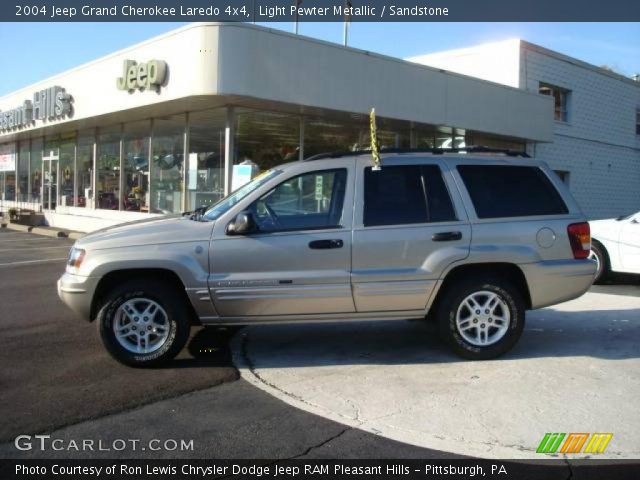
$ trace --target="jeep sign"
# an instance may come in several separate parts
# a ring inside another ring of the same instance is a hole
[[[143,63],[138,63],[133,60],[124,60],[123,67],[122,76],[118,78],[116,83],[119,90],[133,91],[137,89],[142,90],[152,90],[159,91],[166,78],[167,70],[166,62],[159,60],[153,60]]]

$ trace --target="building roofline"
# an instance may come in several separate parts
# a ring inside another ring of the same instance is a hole
[[[476,81],[486,83],[506,89],[530,95],[539,95],[536,93],[527,91],[514,87],[489,81],[472,76],[422,64],[401,58],[352,47],[340,45],[332,42],[292,33],[268,27],[236,22],[194,22],[115,51],[32,83],[0,96],[0,104],[4,100],[25,90],[30,90],[43,83],[54,83],[59,78],[90,67],[94,65],[127,52],[182,33],[195,28],[212,27],[224,27],[254,29],[302,41],[318,44],[337,49],[360,53],[374,58],[378,58],[403,64],[408,64],[420,68],[459,77],[470,78]]]
[[[611,71],[610,71],[598,66],[553,50],[547,48],[524,40],[520,39],[521,48],[543,54],[580,67],[588,69],[635,86],[640,88],[640,81],[636,81],[624,75]]]

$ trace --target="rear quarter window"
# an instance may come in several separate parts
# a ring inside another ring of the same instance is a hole
[[[540,168],[531,166],[483,165],[459,165],[457,169],[471,198],[478,218],[494,218],[551,215],[560,215],[569,213],[567,207],[559,193],[546,175]]]

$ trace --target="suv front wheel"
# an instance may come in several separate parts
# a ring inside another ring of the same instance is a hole
[[[161,282],[150,280],[132,280],[116,287],[105,296],[97,318],[98,329],[104,345],[113,358],[126,365],[137,367],[157,366],[175,357],[184,346],[188,338],[190,329],[189,310],[186,306],[183,298],[170,287]]]
[[[495,358],[511,350],[520,337],[524,328],[525,314],[524,302],[518,289],[506,281],[499,279],[491,279],[471,278],[463,283],[450,286],[438,304],[438,321],[441,335],[457,354],[467,359],[482,360]]]

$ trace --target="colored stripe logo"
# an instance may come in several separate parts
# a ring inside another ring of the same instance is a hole
[[[535,453],[550,454],[554,454],[558,451],[564,454],[576,454],[581,452],[595,454],[603,454],[614,433],[581,433],[575,432],[567,434],[558,432],[559,433],[546,433],[543,438],[538,447]],[[585,443],[586,447],[582,450]]]

